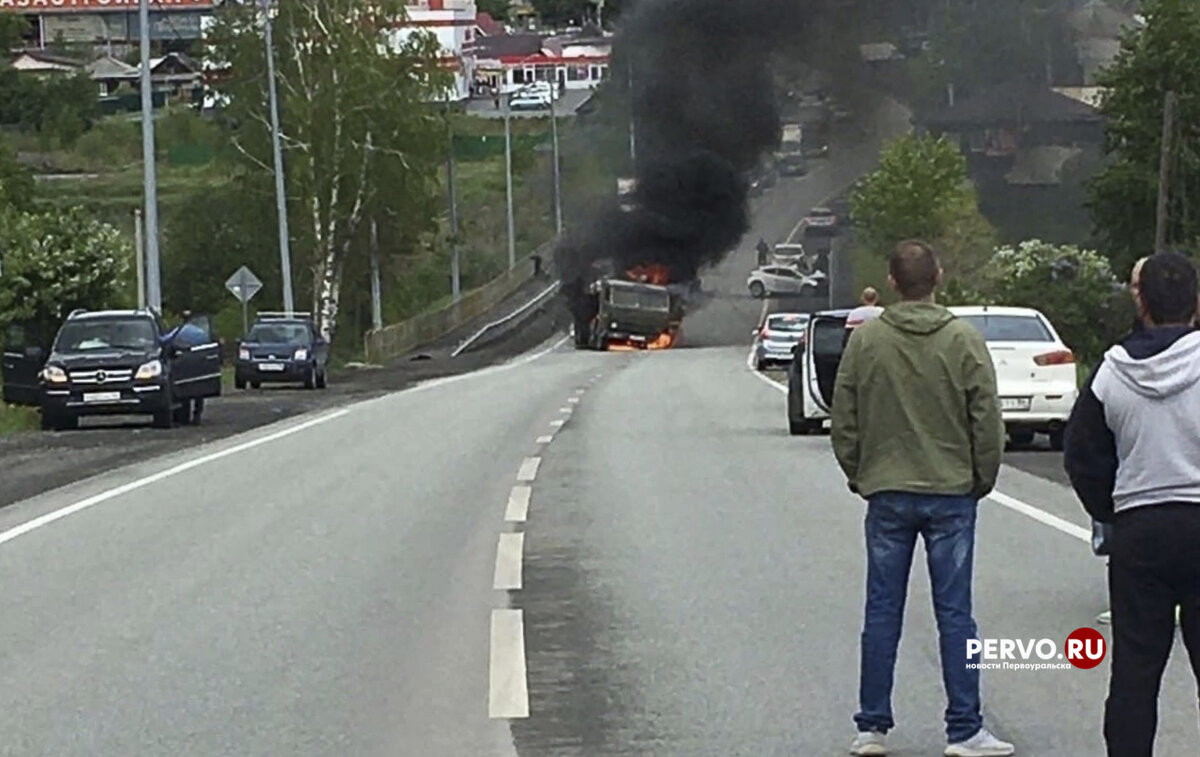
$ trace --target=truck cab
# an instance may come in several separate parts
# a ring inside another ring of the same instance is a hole
[[[36,395],[44,430],[63,430],[77,427],[81,417],[100,415],[152,415],[155,426],[162,428],[199,421],[204,399],[221,395],[221,349],[204,316],[194,318],[174,329],[167,330],[154,312],[147,310],[114,310],[93,312],[77,311],[69,316],[59,330],[38,376]],[[22,377],[28,372],[28,365],[18,372]]]
[[[612,345],[626,346],[634,349],[653,347],[665,334],[669,342],[673,337],[672,329],[677,328],[676,297],[664,286],[609,279],[605,279],[592,284],[592,292],[598,299],[598,310],[591,329],[591,347],[602,350]]]
[[[788,372],[788,390],[787,415],[789,430],[792,435],[805,435],[817,433],[828,427],[833,399],[833,391],[845,344],[845,328],[850,309],[817,312],[810,318],[805,338],[796,348]]]

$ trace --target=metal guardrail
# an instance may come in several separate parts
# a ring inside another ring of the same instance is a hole
[[[492,330],[508,323],[522,315],[538,305],[550,296],[557,292],[561,286],[561,280],[555,282],[515,311],[504,317],[491,322],[485,325],[474,334],[460,344],[451,354],[452,358],[458,356],[487,333]]]

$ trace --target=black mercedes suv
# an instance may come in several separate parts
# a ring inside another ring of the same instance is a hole
[[[44,429],[63,430],[77,427],[81,416],[104,415],[151,415],[157,428],[198,422],[204,399],[221,395],[221,349],[208,327],[207,319],[194,319],[168,332],[151,310],[73,312],[60,328],[39,376],[39,401]]]

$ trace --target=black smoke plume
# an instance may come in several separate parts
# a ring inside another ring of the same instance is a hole
[[[637,180],[631,211],[619,208],[615,192],[560,244],[557,256],[567,296],[575,309],[596,261],[611,259],[618,272],[643,263],[667,266],[673,282],[690,281],[733,249],[748,229],[747,176],[762,154],[778,144],[780,120],[770,62],[773,55],[802,35],[800,0],[641,0],[625,15],[616,42],[611,69],[613,88],[624,89],[632,108],[637,159],[632,174]]]

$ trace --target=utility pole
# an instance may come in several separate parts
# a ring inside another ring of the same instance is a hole
[[[133,212],[135,229],[135,261],[136,267],[137,301],[139,310],[146,308],[145,272],[144,249],[144,242],[142,218],[142,210],[135,208]]]
[[[381,301],[380,268],[378,243],[377,222],[373,214],[370,223],[370,277],[372,305],[372,316],[373,328],[377,331],[383,328]]]
[[[157,313],[162,313],[161,282],[159,247],[156,164],[155,155],[155,130],[153,113],[152,80],[150,65],[150,41],[149,0],[139,0],[141,87],[141,117],[143,154],[145,233],[145,265],[147,305]]]
[[[459,253],[457,200],[453,135],[449,119],[447,121],[449,136],[449,145],[447,157],[447,179],[449,210],[451,255],[451,270],[452,302],[458,302],[461,297],[460,262]]]
[[[1167,91],[1164,98],[1163,111],[1156,225],[1156,251],[1165,251],[1168,240],[1170,181],[1170,163],[1173,150],[1173,144],[1176,96],[1174,91]]]
[[[631,171],[636,172],[636,138],[635,105],[632,53],[628,65],[628,81],[630,114],[629,119],[629,150],[631,166]]]
[[[559,144],[557,128],[557,121],[554,102],[556,83],[551,89],[549,110],[552,130],[553,158],[553,184],[556,231],[560,236],[563,229],[563,220],[561,186],[561,177]]]
[[[284,309],[289,316],[294,312],[294,303],[292,283],[285,182],[282,154],[279,112],[273,44],[273,37],[270,0],[262,0],[264,22],[273,153],[280,257],[283,289]]]
[[[506,169],[506,190],[508,247],[509,266],[510,270],[516,267],[516,254],[514,208],[512,162],[511,129],[510,102],[510,94],[502,94],[504,98],[505,147]]]

